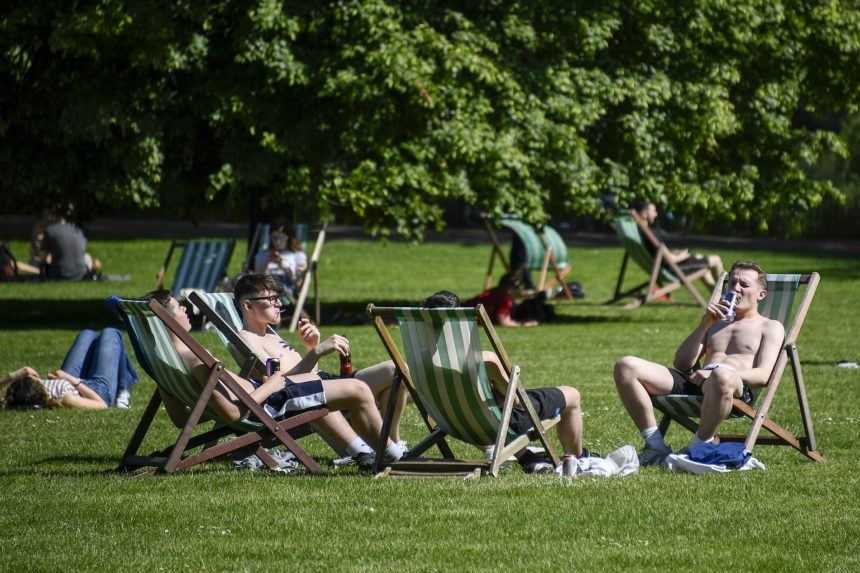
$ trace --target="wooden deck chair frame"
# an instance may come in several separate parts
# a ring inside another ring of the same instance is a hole
[[[212,291],[225,276],[235,245],[235,239],[220,239],[198,240],[172,240],[163,264],[156,276],[155,289],[163,289],[165,277],[174,253],[178,249],[182,249],[183,253],[180,259],[178,270],[182,267],[190,245],[196,245],[208,243],[218,243],[228,246],[219,269],[214,269],[215,273],[209,273],[204,283],[195,282],[191,284],[177,284],[177,277],[174,278],[174,283],[170,290],[174,296],[178,296],[180,290],[187,288],[199,288],[205,291]]]
[[[544,255],[537,286],[538,291],[546,290],[548,283],[547,278],[550,268],[558,284],[562,289],[566,299],[573,300],[573,294],[564,279],[571,269],[570,265],[562,269],[559,265],[554,250],[543,235],[532,227],[533,231],[543,246]],[[490,256],[484,282],[484,290],[491,288],[494,265],[497,257],[506,272],[511,272],[510,262],[504,253],[496,232],[488,217],[482,215],[482,221],[492,244]]]
[[[320,299],[318,273],[318,267],[319,261],[326,236],[327,224],[324,224],[317,237],[312,254],[308,262],[308,267],[305,273],[299,295],[296,300],[294,310],[289,325],[289,332],[295,332],[298,322],[304,311],[304,306],[312,282],[314,287],[315,319],[317,324],[320,324]]]
[[[547,430],[559,422],[560,417],[542,421],[538,417],[520,381],[520,367],[512,363],[483,306],[479,305],[475,308],[477,325],[484,331],[509,378],[501,411],[502,415],[494,445],[494,454],[491,460],[460,460],[455,457],[446,441],[447,433],[438,426],[428,414],[428,409],[420,396],[406,362],[386,326],[384,321],[396,319],[398,308],[376,307],[370,304],[367,311],[382,342],[395,364],[397,375],[393,384],[387,410],[384,416],[380,443],[386,443],[390,436],[391,424],[397,399],[404,388],[412,398],[430,434],[413,447],[403,459],[388,466],[385,470],[385,475],[420,476],[449,475],[468,476],[477,471],[497,477],[502,464],[512,455],[526,446],[531,439],[531,435],[522,435],[505,444],[514,405],[519,404],[524,407],[533,424],[530,434],[535,434],[556,466],[560,460],[546,434]],[[443,459],[417,459],[434,446],[438,447]],[[375,468],[377,472],[382,466],[382,451],[377,453]]]
[[[129,471],[143,467],[154,467],[166,473],[173,473],[239,451],[253,451],[270,469],[278,468],[277,463],[263,446],[274,443],[284,445],[312,473],[321,473],[321,468],[298,444],[291,433],[308,423],[329,414],[325,408],[301,413],[292,417],[274,419],[231,377],[225,371],[224,365],[182,328],[161,304],[153,300],[145,306],[161,320],[166,329],[181,340],[209,370],[207,380],[194,404],[189,404],[190,412],[174,444],[161,451],[148,455],[138,455],[138,450],[149,430],[162,402],[160,391],[156,388],[132,436],[119,464],[118,471]],[[218,384],[230,390],[245,408],[258,419],[259,423],[228,423],[207,432],[193,436],[195,430],[200,423],[207,421],[204,417],[209,401]],[[133,319],[120,310],[139,360],[158,386],[157,374],[149,366],[147,353],[140,347],[141,343],[136,337]],[[239,434],[228,441],[212,446],[214,441],[232,434]],[[140,301],[118,301],[118,305],[129,302],[144,304]],[[202,446],[203,450],[197,453],[192,451]]]
[[[748,418],[752,423],[747,435],[719,434],[720,441],[744,442],[744,448],[751,452],[756,445],[782,445],[791,447],[814,461],[823,461],[823,455],[818,451],[810,408],[797,345],[797,341],[820,281],[819,273],[799,274],[798,288],[805,285],[805,291],[797,304],[790,327],[786,333],[782,349],[765,386],[760,391],[764,392],[757,409],[737,398],[733,400],[730,417]],[[791,366],[804,435],[799,436],[775,422],[770,416],[770,409],[787,365]],[[692,418],[698,416],[699,397],[691,396],[681,400],[689,405],[679,408],[678,399],[665,397],[653,397],[652,402],[664,415],[658,427],[664,436],[673,420],[693,433],[698,429],[698,425]],[[720,298],[726,273],[714,288],[710,301],[715,302]],[[762,429],[768,430],[771,435],[761,436]],[[781,275],[767,275],[773,277]]]
[[[625,250],[613,297],[605,304],[611,304],[633,295],[636,299],[625,308],[635,308],[669,294],[682,286],[686,288],[701,307],[707,308],[705,299],[693,283],[711,273],[707,267],[685,274],[677,263],[673,262],[670,251],[666,245],[657,238],[642,218],[634,211],[625,216],[631,217],[636,224],[641,236],[653,246],[656,253],[653,257],[648,253],[648,258],[653,259],[650,268],[642,267],[650,275],[648,280],[622,292],[623,283],[628,263],[632,257],[636,262],[637,258],[632,256],[622,235],[623,231],[618,227],[619,220],[614,223]],[[643,250],[647,250],[641,240],[630,237],[631,240],[642,244]]]

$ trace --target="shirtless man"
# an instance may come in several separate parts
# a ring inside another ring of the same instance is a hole
[[[287,373],[283,368],[270,376],[264,377],[260,383],[240,377],[225,370],[258,403],[270,414],[277,417],[293,412],[324,406],[333,411],[349,411],[352,425],[368,444],[376,445],[381,434],[382,420],[375,406],[373,395],[366,383],[356,379],[328,380],[313,379],[300,382],[287,381],[283,376]],[[210,404],[219,417],[227,421],[239,421],[246,412],[231,391],[219,386],[213,393]],[[183,328],[190,331],[191,325],[185,310],[167,290],[147,294],[146,299],[154,299],[161,303]],[[177,337],[171,336],[174,346],[198,383],[205,384],[209,370]],[[177,425],[183,425],[187,416],[187,408],[172,396],[162,392],[162,398],[169,416]],[[399,458],[402,452],[398,446],[389,440],[385,448],[385,461],[393,461]],[[370,457],[365,465],[373,465]],[[337,428],[337,421],[330,426]]]
[[[689,445],[713,440],[720,424],[731,412],[733,398],[740,398],[749,404],[752,400],[751,388],[765,385],[779,354],[784,337],[784,329],[779,321],[769,319],[759,314],[757,304],[767,296],[766,275],[759,265],[749,262],[736,262],[731,269],[728,288],[737,294],[736,317],[732,322],[724,320],[729,306],[723,300],[709,305],[698,327],[685,339],[676,352],[673,369],[629,355],[615,363],[614,380],[621,400],[645,441],[645,447],[640,453],[640,465],[661,465],[671,450],[658,430],[650,396],[685,393],[703,395],[699,428]],[[700,357],[703,365],[698,367]]]
[[[281,308],[280,285],[276,278],[262,274],[248,274],[241,277],[234,288],[234,297],[238,308],[242,315],[244,327],[240,334],[249,347],[258,355],[280,360],[280,373],[288,375],[312,372],[331,385],[342,382],[362,385],[369,389],[381,412],[387,407],[389,392],[395,373],[393,361],[384,362],[361,369],[350,378],[343,378],[318,370],[317,363],[322,356],[333,353],[350,355],[350,343],[345,337],[335,334],[321,341],[320,330],[307,319],[302,319],[298,326],[299,337],[306,350],[304,357],[291,345],[276,334],[268,330],[269,325],[279,325]],[[372,450],[362,438],[358,436],[340,412],[330,414],[315,424],[315,428],[335,450],[352,458],[362,466],[372,462]],[[405,443],[400,441],[399,420],[405,405],[405,395],[401,393],[401,398],[396,407],[390,435],[396,446],[386,456],[396,459],[400,457],[405,449]]]

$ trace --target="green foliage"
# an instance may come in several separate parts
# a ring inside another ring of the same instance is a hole
[[[679,3],[660,0],[637,2],[403,2],[380,0],[346,0],[339,2],[174,2],[111,0],[57,6],[43,0],[18,4],[0,16],[0,76],[11,89],[0,92],[2,185],[9,205],[52,203],[70,196],[84,213],[117,204],[154,205],[173,193],[184,197],[186,209],[196,200],[219,200],[254,192],[319,211],[324,219],[348,210],[374,232],[421,236],[427,227],[443,227],[442,206],[455,199],[497,215],[512,212],[536,222],[558,213],[603,215],[599,195],[612,192],[621,202],[642,195],[667,203],[676,213],[766,230],[768,218],[800,214],[839,194],[830,181],[811,178],[808,171],[824,153],[846,154],[840,137],[798,120],[859,109],[860,93],[860,10],[849,0],[822,3],[801,0]]]

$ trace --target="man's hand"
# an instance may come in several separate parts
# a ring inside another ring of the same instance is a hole
[[[334,334],[326,339],[314,349],[319,357],[333,352],[337,352],[342,355],[350,354],[350,345],[348,339],[340,335]]]
[[[311,350],[315,348],[319,345],[321,336],[318,328],[307,318],[301,318],[298,324],[298,333],[301,340],[307,350]]]
[[[694,371],[689,378],[689,381],[696,386],[701,387],[704,382],[712,375],[713,371],[712,369],[699,369]]]
[[[724,320],[730,308],[729,304],[721,297],[717,303],[709,304],[703,318],[703,322],[706,322],[709,326],[721,320]]]

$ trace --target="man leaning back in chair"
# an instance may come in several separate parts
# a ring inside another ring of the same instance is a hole
[[[724,299],[709,305],[699,324],[678,348],[671,368],[633,356],[625,356],[614,365],[614,380],[621,400],[645,441],[644,449],[640,452],[640,465],[662,465],[671,451],[658,428],[651,400],[652,396],[675,394],[689,394],[702,395],[700,424],[689,445],[712,441],[721,423],[731,412],[734,397],[751,404],[753,396],[751,389],[765,385],[779,354],[784,336],[783,325],[758,313],[758,303],[768,295],[766,274],[757,263],[737,261],[731,269],[727,288],[737,295],[734,320],[727,320],[729,306]]]

